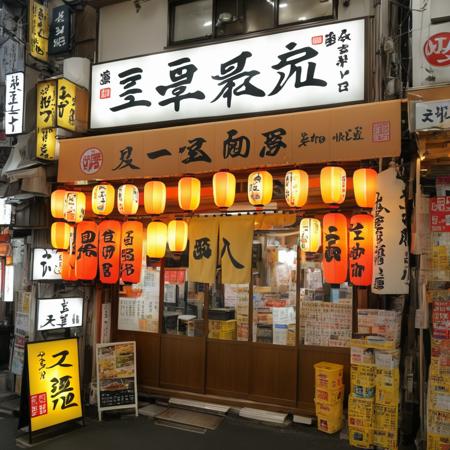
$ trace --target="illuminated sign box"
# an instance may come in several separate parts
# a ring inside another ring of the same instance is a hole
[[[218,117],[302,109],[354,102],[365,101],[365,42],[366,24],[364,18],[313,27],[185,49],[165,52],[93,65],[91,77],[91,128],[96,129],[209,117]]]
[[[5,135],[16,135],[24,133],[24,109],[25,105],[24,100],[24,88],[25,90],[24,75],[22,71],[6,75],[5,84],[6,89],[4,114],[5,116]]]
[[[40,331],[54,330],[66,328],[79,327],[83,325],[83,298],[54,298],[50,299],[38,299],[38,307],[37,330]]]
[[[62,278],[61,273],[62,257],[60,252],[55,249],[50,249],[37,248],[33,250],[32,279],[33,280],[38,281],[55,280],[59,280]]]

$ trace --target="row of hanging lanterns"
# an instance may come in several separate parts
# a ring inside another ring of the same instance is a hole
[[[86,207],[86,198],[84,193],[60,190],[52,192],[51,203],[52,217],[77,223],[83,220]],[[346,173],[343,168],[335,166],[323,167],[320,173],[320,189],[323,202],[327,204],[342,204],[345,200],[347,188]],[[300,208],[304,206],[308,200],[309,186],[309,177],[306,171],[298,169],[287,171],[285,178],[285,198],[289,207]],[[356,204],[362,208],[372,208],[375,202],[377,173],[374,169],[359,169],[354,172],[353,179],[353,187]],[[271,174],[266,170],[252,172],[248,178],[248,199],[251,205],[258,207],[264,206],[272,202],[273,188],[273,179]],[[221,209],[229,209],[233,204],[235,199],[236,185],[236,177],[230,172],[223,171],[214,174],[212,183],[214,202]],[[178,183],[178,204],[182,210],[193,212],[199,207],[201,196],[201,183],[199,179],[190,176],[181,178]],[[144,187],[144,208],[146,213],[150,215],[159,215],[164,212],[166,204],[166,185],[162,182],[155,179],[146,183]],[[107,216],[113,211],[116,200],[115,188],[111,184],[103,183],[93,187],[91,199],[93,214]],[[139,191],[136,185],[124,184],[117,189],[117,208],[120,214],[128,216],[137,214],[139,205]]]
[[[374,246],[373,234],[374,230],[374,220],[371,214],[358,214],[351,217],[349,222],[343,213],[328,213],[323,216],[322,225],[317,218],[305,218],[301,220],[299,230],[299,241],[300,249],[305,252],[317,252],[322,244],[322,262],[324,282],[331,284],[340,284],[345,282],[348,276],[351,283],[356,286],[369,286],[372,281]]]

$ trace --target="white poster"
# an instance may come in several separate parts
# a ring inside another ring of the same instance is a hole
[[[101,333],[101,343],[109,343],[111,340],[111,303],[103,303],[102,306],[102,310]]]
[[[361,101],[365,99],[365,19],[342,22],[214,44],[103,63],[92,66],[91,113],[91,128],[96,129],[198,118],[271,112]]]
[[[37,248],[33,250],[33,256],[32,279],[44,281],[47,280],[61,280],[61,268],[62,260],[61,253],[55,249],[47,249]]]
[[[38,299],[38,307],[37,330],[39,331],[60,329],[65,328],[80,327],[83,323],[83,298],[54,298],[50,299]]]
[[[17,73],[7,74],[5,82],[6,87],[5,106],[4,115],[5,113],[5,135],[11,135],[22,134],[24,130],[24,72],[15,72]]]
[[[397,177],[396,167],[392,166],[378,174],[378,189],[375,206],[373,210],[374,220],[374,240],[375,244],[374,265],[372,284],[372,292],[378,294],[407,294],[409,290],[409,251],[408,240],[407,217],[404,192],[405,188],[405,183]]]
[[[14,266],[12,265],[5,265],[4,285],[3,300],[6,302],[13,302],[14,298]]]
[[[12,205],[7,203],[8,198],[0,198],[0,225],[9,225],[11,224],[12,214]]]

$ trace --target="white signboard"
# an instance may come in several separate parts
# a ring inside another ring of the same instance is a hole
[[[375,206],[373,210],[375,233],[375,245],[374,266],[372,284],[372,292],[376,294],[407,294],[409,290],[409,255],[407,221],[407,217],[404,192],[405,188],[405,183],[397,177],[396,168],[392,166],[378,174],[378,189]]]
[[[61,270],[62,260],[61,253],[54,249],[48,249],[36,248],[33,252],[33,256],[32,279],[44,281],[47,280],[61,280]]]
[[[0,198],[0,225],[9,225],[11,224],[12,212],[12,205],[7,203],[6,204],[7,198]]]
[[[365,19],[344,22],[209,45],[98,64],[92,67],[91,112],[91,129],[208,117],[215,117],[304,108],[361,101],[365,100]]]
[[[38,311],[37,330],[39,331],[60,329],[65,328],[78,327],[82,326],[83,320],[83,298],[55,298],[53,299],[38,299]]]
[[[415,130],[434,129],[446,129],[450,128],[450,99],[444,100],[426,102],[415,102]]]
[[[7,74],[5,82],[6,87],[5,106],[5,135],[11,135],[19,134],[23,133],[24,117],[24,72],[15,72],[17,73]]]
[[[3,300],[6,302],[12,302],[14,299],[14,266],[12,265],[7,265],[6,264],[5,269],[4,287]]]

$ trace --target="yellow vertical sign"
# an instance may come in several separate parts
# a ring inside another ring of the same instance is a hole
[[[29,7],[29,50],[32,57],[42,61],[48,61],[48,40],[49,34],[48,11],[48,7],[34,0],[31,0]]]
[[[29,387],[30,424],[32,432],[76,419],[82,418],[82,402],[80,390],[79,362],[78,353],[78,342],[76,338],[49,341],[27,343],[27,356]]]
[[[57,126],[68,130],[75,131],[76,129],[76,100],[77,88],[75,84],[66,79],[62,78],[57,80]]]
[[[38,129],[51,128],[56,126],[56,80],[48,80],[37,84],[37,114],[36,125]]]
[[[52,128],[40,129],[38,127],[36,137],[36,157],[40,159],[51,160],[57,159],[56,150],[56,144],[57,140],[56,135],[56,128]]]

